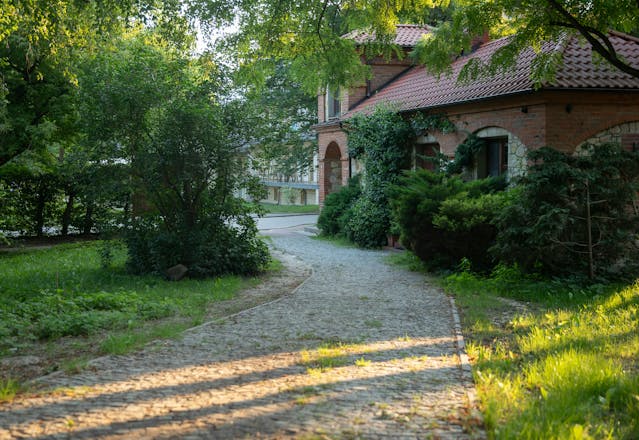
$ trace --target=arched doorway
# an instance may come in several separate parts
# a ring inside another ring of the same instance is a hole
[[[325,190],[325,194],[329,194],[338,191],[343,184],[342,179],[342,173],[341,152],[339,147],[336,142],[331,142],[327,147],[323,163],[324,177],[323,182]]]

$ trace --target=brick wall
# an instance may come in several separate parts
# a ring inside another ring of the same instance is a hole
[[[441,152],[452,158],[457,147],[467,137],[467,133],[474,133],[490,127],[498,127],[509,134],[509,146],[517,151],[518,157],[512,159],[521,161],[525,151],[546,146],[550,146],[565,151],[573,151],[586,140],[605,138],[609,129],[623,124],[627,128],[639,121],[639,91],[616,92],[600,91],[542,91],[531,93],[502,97],[475,102],[453,105],[439,109],[433,109],[429,113],[445,113],[458,129],[456,133],[444,134],[438,132],[430,133],[440,145]],[[347,137],[337,124],[318,128],[318,137],[320,161],[320,183],[324,171],[322,163],[327,147],[333,141],[339,146],[342,156],[342,174],[344,185],[349,177],[347,153]],[[378,74],[374,79],[374,86],[383,83],[404,69],[407,65],[391,65],[373,66]],[[320,205],[326,196],[326,189],[320,184]],[[360,96],[362,90],[356,89],[353,98]],[[624,128],[623,135],[634,134]]]
[[[559,149],[571,151],[582,142],[611,127],[625,123],[639,120],[639,91],[617,92],[562,92],[553,92],[547,108],[547,137],[548,145]]]
[[[372,73],[371,84],[371,91],[374,92],[411,66],[406,62],[400,62],[398,61],[393,63],[374,65],[371,66]]]
[[[349,177],[349,163],[347,149],[347,136],[345,132],[341,130],[338,123],[332,125],[317,127],[319,156],[318,178],[320,187],[319,190],[319,202],[322,206],[328,192],[327,187],[327,181],[328,175],[327,171],[328,164],[326,160],[326,151],[329,145],[333,144],[337,146],[341,154],[340,158],[341,172],[341,178],[342,184],[346,184]]]
[[[320,123],[325,122],[325,94],[321,93],[319,93],[317,97],[318,109],[318,122]]]
[[[535,149],[544,146],[550,146],[565,151],[574,151],[576,147],[586,140],[611,127],[625,123],[639,120],[639,91],[634,93],[545,91],[537,93],[499,98],[473,103],[462,104],[446,108],[445,112],[458,129],[456,133],[449,134],[433,133],[440,144],[442,152],[452,157],[458,144],[464,140],[467,132],[474,133],[483,128],[490,127],[500,127],[515,135],[527,149]]]

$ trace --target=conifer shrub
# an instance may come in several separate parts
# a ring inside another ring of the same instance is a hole
[[[585,145],[578,154],[568,154],[549,148],[544,148],[530,152],[529,158],[532,163],[526,176],[518,183],[516,202],[506,207],[499,215],[496,224],[499,229],[498,239],[492,250],[495,257],[507,263],[516,263],[527,271],[539,271],[553,275],[577,275],[608,278],[634,274],[639,262],[639,215],[637,199],[639,188],[639,154],[622,150],[618,144]]]
[[[405,174],[390,192],[394,218],[401,232],[401,242],[421,259],[432,269],[451,269],[457,266],[462,259],[469,260],[475,270],[487,270],[493,267],[495,262],[487,250],[494,244],[497,232],[495,224],[497,215],[509,201],[509,197],[504,191],[506,184],[504,178],[490,178],[466,183],[459,177],[446,175],[425,170],[418,170]]]

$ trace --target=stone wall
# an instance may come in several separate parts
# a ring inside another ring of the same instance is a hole
[[[616,143],[621,145],[625,148],[631,150],[633,147],[633,143],[639,144],[639,112],[637,115],[638,120],[614,126],[598,133],[586,140],[584,143],[598,144],[609,143]]]

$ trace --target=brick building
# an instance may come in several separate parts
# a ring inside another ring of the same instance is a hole
[[[479,42],[471,54],[459,57],[452,65],[452,75],[438,78],[423,67],[412,65],[409,58],[377,59],[365,61],[371,65],[372,79],[359,86],[336,93],[329,91],[318,95],[318,123],[315,127],[318,134],[319,156],[319,200],[322,204],[325,196],[339,188],[359,169],[359,164],[349,158],[347,134],[341,128],[341,123],[356,113],[369,111],[377,105],[384,103],[407,115],[417,112],[445,115],[456,127],[455,133],[424,132],[415,141],[413,158],[435,149],[452,158],[458,145],[471,133],[485,139],[485,148],[477,157],[475,169],[470,171],[476,178],[507,173],[511,176],[523,173],[526,165],[526,151],[547,145],[565,151],[574,151],[585,142],[619,142],[626,148],[639,149],[639,80],[593,58],[591,47],[577,38],[568,36],[560,41],[544,45],[542,51],[561,51],[564,59],[552,82],[536,86],[529,77],[535,55],[532,49],[522,52],[512,70],[466,83],[458,83],[456,77],[471,57],[487,61],[495,51],[507,44],[508,38]],[[639,68],[639,39],[621,33],[611,32],[610,38],[618,53]],[[412,25],[398,25],[395,43],[407,54],[430,28]],[[371,37],[363,33],[353,33],[346,36],[360,43]]]

